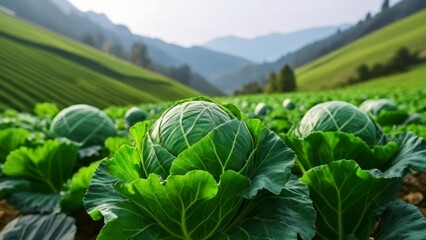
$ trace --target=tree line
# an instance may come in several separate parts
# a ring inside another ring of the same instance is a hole
[[[120,58],[131,62],[136,65],[156,72],[167,76],[185,85],[190,86],[193,79],[199,77],[194,75],[189,65],[185,64],[180,66],[176,66],[164,67],[160,65],[153,62],[149,55],[149,51],[145,44],[141,41],[133,43],[130,52],[126,51],[122,45],[118,43],[109,43],[105,38],[102,33],[94,34],[88,32],[81,37],[81,42],[105,52]]]
[[[263,92],[268,93],[291,92],[296,91],[296,77],[294,72],[292,68],[288,65],[284,65],[278,73],[271,72],[266,82],[262,87],[257,81],[250,82],[244,85],[241,89],[234,92],[235,95],[248,94],[262,93]]]
[[[393,74],[403,72],[407,70],[411,66],[419,63],[425,60],[419,56],[419,52],[414,51],[410,52],[410,50],[406,47],[401,47],[395,52],[393,56],[388,62],[384,63],[376,63],[370,67],[364,63],[360,64],[356,69],[356,76],[350,77],[348,79],[348,84],[352,84],[369,80],[375,78]]]

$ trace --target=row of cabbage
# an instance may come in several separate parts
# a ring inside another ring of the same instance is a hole
[[[103,219],[104,225],[98,239],[266,239],[367,239],[371,236],[377,239],[421,239],[426,237],[426,219],[416,208],[394,198],[404,176],[413,172],[426,172],[426,148],[422,139],[413,133],[404,131],[406,126],[424,126],[424,110],[418,102],[405,108],[389,100],[367,101],[359,108],[347,102],[312,97],[308,100],[286,99],[282,107],[277,95],[262,104],[256,103],[255,97],[237,99],[235,104],[221,104],[206,98],[189,99],[170,104],[143,106],[144,110],[112,107],[103,111],[84,105],[73,106],[60,112],[52,104],[39,104],[34,111],[37,116],[10,111],[4,112],[0,124],[1,171],[0,194],[24,215],[10,223],[0,234],[4,238],[24,237],[23,232],[30,235],[66,239],[73,239],[76,231],[73,218],[68,216],[83,209],[95,220]],[[402,116],[399,121],[384,125],[381,120],[385,114]]]

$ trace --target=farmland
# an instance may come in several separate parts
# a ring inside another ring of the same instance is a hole
[[[9,107],[20,110],[28,110],[37,103],[47,101],[54,102],[62,107],[82,102],[99,107],[106,107],[112,104],[121,105],[172,100],[198,95],[199,93],[163,76],[154,73],[94,49],[5,14],[0,12],[0,53],[0,106],[3,110]]]
[[[426,201],[412,202],[408,196],[426,193],[406,183],[408,177],[422,181],[426,167],[426,147],[423,140],[426,136],[426,91],[416,86],[419,82],[407,82],[397,89],[399,79],[424,71],[424,66],[418,66],[412,71],[395,77],[395,85],[379,88],[370,88],[375,84],[381,87],[380,79],[345,89],[321,92],[245,96],[212,100],[199,98],[182,101],[173,106],[173,102],[139,105],[127,114],[129,107],[108,107],[101,111],[83,104],[59,113],[59,109],[51,104],[38,104],[32,113],[17,112],[10,109],[1,114],[0,131],[0,145],[2,149],[3,172],[0,193],[20,215],[21,222],[11,222],[1,233],[13,238],[23,227],[36,234],[49,234],[38,232],[30,222],[63,221],[64,238],[88,239],[94,237],[105,239],[134,235],[140,238],[151,237],[159,238],[171,236],[184,239],[224,236],[235,239],[247,234],[279,239],[270,232],[286,229],[288,240],[299,234],[305,240],[315,236],[325,239],[343,239],[351,233],[362,239],[371,236],[382,238],[400,236],[405,231],[425,237],[426,221],[419,208],[425,214]],[[312,132],[303,126],[318,103],[335,112],[330,114],[345,127],[325,126],[323,122]],[[358,130],[347,121],[347,116],[339,117],[346,110],[360,115],[354,119],[370,122],[373,132],[356,136]],[[259,217],[266,218],[250,207],[261,209],[272,204],[274,208],[266,208],[260,212],[269,212],[269,217],[282,219],[283,225],[273,225],[263,228],[252,228],[251,223],[260,226]],[[368,215],[374,211],[376,204],[388,206],[381,216],[378,231],[372,228],[378,218]],[[332,191],[329,185],[314,180],[330,174],[341,191]],[[214,206],[227,211],[227,215],[205,215],[204,208]],[[347,180],[363,191],[350,191],[340,179],[342,173],[346,174]],[[169,205],[183,207],[168,211],[174,218],[154,209]],[[232,224],[227,224],[236,209],[241,209],[244,219],[234,219]],[[345,211],[327,209],[331,201],[339,201]],[[370,203],[369,208],[351,200],[360,198]],[[278,214],[285,209],[294,213],[291,218]],[[395,196],[415,204],[417,208],[398,200]],[[83,225],[93,225],[92,231],[82,230]],[[290,206],[304,206],[305,211],[297,211]],[[392,219],[403,219],[396,229]],[[56,175],[48,171],[59,171],[68,174]],[[200,215],[206,225],[198,226]],[[304,227],[287,230],[288,225]],[[91,121],[101,124],[94,130]],[[265,167],[247,169],[252,164]],[[274,152],[268,158],[263,151]],[[326,224],[334,219],[339,219],[338,223]],[[328,192],[328,197],[321,197],[321,192]],[[356,219],[359,224],[353,225],[350,219]],[[374,168],[382,173],[372,174]],[[180,133],[185,133],[184,138],[180,141]],[[17,217],[16,212],[11,212],[12,218]],[[196,188],[204,190],[195,194]],[[87,213],[95,220],[88,220]],[[58,210],[62,213],[48,214]],[[51,168],[42,168],[47,163]],[[167,183],[158,180],[167,178]],[[247,194],[242,199],[239,193]],[[348,194],[344,199],[340,194]],[[58,231],[54,228],[45,231]]]

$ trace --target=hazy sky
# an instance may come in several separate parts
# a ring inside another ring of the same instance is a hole
[[[135,33],[146,36],[159,38],[166,41],[186,46],[199,45],[217,37],[232,35],[249,38],[274,32],[284,33],[311,27],[337,25],[345,23],[354,23],[369,12],[377,12],[384,0],[68,0],[79,9],[85,11],[91,10],[105,13],[113,22],[126,25]]]

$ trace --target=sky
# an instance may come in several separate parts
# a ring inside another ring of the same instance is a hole
[[[369,12],[375,13],[379,11],[383,0],[67,0],[80,10],[85,11],[91,10],[100,13],[105,13],[114,23],[126,25],[134,33],[149,37],[159,38],[165,41],[185,46],[201,45],[215,38],[231,35],[246,38],[251,38],[272,33],[286,33],[313,27],[334,26],[349,23],[355,23]]]

